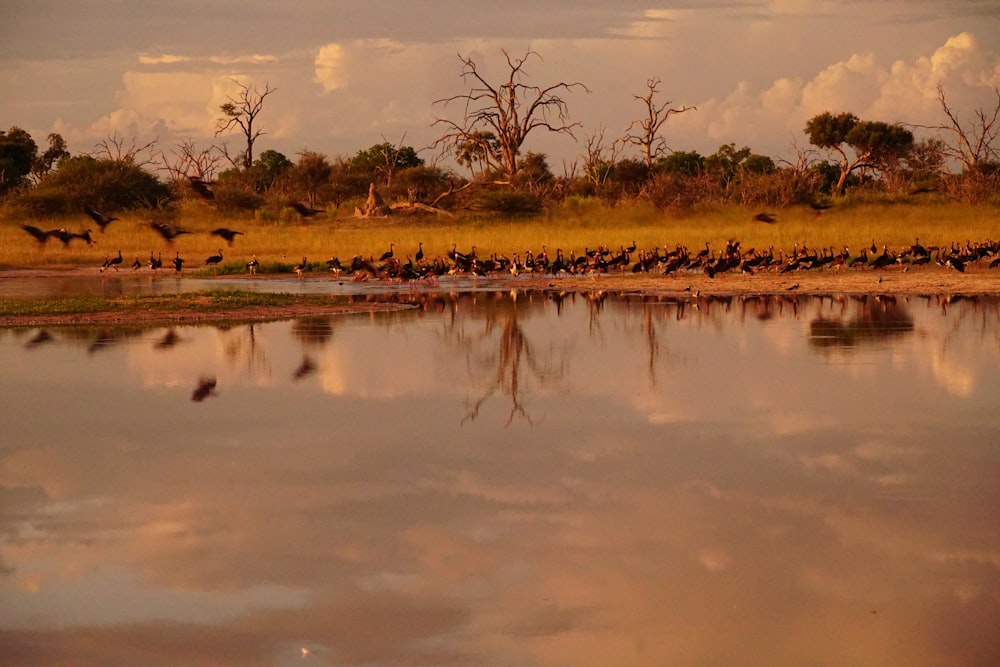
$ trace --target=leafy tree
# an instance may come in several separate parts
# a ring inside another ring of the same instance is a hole
[[[259,177],[264,190],[270,188],[275,182],[278,179],[295,166],[284,154],[274,150],[265,150],[252,165],[253,170]]]
[[[234,158],[225,153],[233,166],[249,169],[254,162],[253,153],[254,143],[263,132],[255,124],[259,115],[262,111],[265,98],[277,91],[266,82],[262,90],[253,85],[233,79],[233,83],[239,88],[239,93],[235,97],[228,96],[229,101],[219,106],[222,117],[217,119],[215,137],[235,128],[239,129],[245,140],[246,148],[240,156]]]
[[[50,133],[47,138],[49,144],[47,149],[35,158],[32,165],[32,176],[37,180],[41,179],[44,175],[50,172],[61,160],[70,156],[64,139],[59,133]]]
[[[857,169],[868,168],[886,170],[899,161],[914,144],[913,133],[897,124],[893,125],[878,121],[861,121],[854,114],[846,113],[835,115],[825,111],[806,122],[805,131],[813,145],[832,150],[840,156],[839,165],[840,171],[837,182],[833,189],[834,194],[843,194],[848,176]],[[845,145],[853,149],[854,157],[849,157]]]
[[[656,171],[659,173],[669,174],[682,177],[692,177],[700,175],[704,171],[706,159],[695,151],[676,151],[659,159],[656,164]]]
[[[105,158],[95,158],[84,154],[63,159],[58,170],[50,172],[20,198],[19,203],[25,208],[37,214],[63,214],[81,211],[87,206],[107,211],[142,208],[158,208],[168,204],[172,197],[170,188],[149,172],[139,166]]]
[[[296,196],[307,199],[310,207],[314,207],[318,201],[325,198],[326,192],[329,188],[333,169],[325,155],[311,151],[304,151],[299,154],[299,161],[288,170],[288,179],[290,187]]]
[[[9,130],[5,131],[0,130],[0,195],[1,195],[28,183],[28,177],[37,158],[37,145],[29,133],[16,126],[12,126]]]
[[[493,132],[483,131],[473,132],[455,146],[455,158],[459,165],[467,166],[474,177],[476,176],[476,168],[478,165],[480,175],[484,175],[489,165],[500,163],[500,151],[496,136]]]
[[[399,170],[423,166],[424,162],[412,147],[401,145],[397,146],[389,142],[374,145],[366,150],[359,151],[351,161],[351,167],[359,174],[367,174],[370,182],[380,182],[387,186],[391,185],[393,175]]]
[[[434,103],[446,105],[458,101],[464,109],[464,116],[458,121],[445,118],[437,118],[432,125],[443,125],[447,130],[434,144],[444,152],[455,153],[468,142],[486,147],[481,140],[484,132],[495,136],[496,150],[483,150],[478,154],[486,159],[488,169],[495,169],[508,178],[513,178],[519,171],[521,149],[530,134],[539,128],[573,137],[573,129],[580,125],[569,121],[567,103],[560,94],[578,88],[587,89],[583,83],[559,82],[545,87],[533,86],[522,82],[526,75],[524,67],[529,57],[539,55],[531,50],[519,58],[514,58],[505,50],[501,50],[507,64],[507,79],[499,84],[491,84],[479,70],[478,64],[470,57],[459,56],[463,66],[461,75],[464,80],[471,80],[473,87],[466,93],[438,100]]]

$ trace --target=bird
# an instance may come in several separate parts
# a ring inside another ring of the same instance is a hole
[[[832,205],[822,203],[815,201],[810,201],[808,205],[815,211],[818,216],[824,211],[832,208]]]
[[[304,219],[310,218],[318,214],[326,213],[326,210],[313,208],[299,202],[293,202],[289,205]]]
[[[380,256],[379,261],[385,261],[392,258],[394,255],[393,247],[394,249],[394,243],[390,243],[389,250],[384,253]]]
[[[222,227],[213,230],[211,234],[222,238],[231,246],[236,236],[244,234],[242,232]]]
[[[422,246],[422,241],[418,245],[418,250],[416,254],[415,253],[415,258],[418,263],[422,261],[425,255]]]
[[[148,265],[151,270],[156,270],[162,268],[162,260],[161,253],[158,253],[158,255],[155,259],[151,250],[150,255],[148,262]]]
[[[40,244],[44,244],[52,234],[52,230],[44,230],[32,225],[22,225],[22,229],[24,230],[34,237]]]
[[[137,270],[141,269],[142,265],[142,264],[139,258],[138,254],[137,254],[134,261],[132,265],[132,270]]]
[[[91,230],[87,228],[84,232],[72,234],[72,237],[80,239],[84,241],[89,245],[93,245],[95,243],[91,236]]]
[[[208,397],[214,394],[217,384],[215,377],[204,377],[199,379],[198,383],[190,399],[195,402],[202,402]]]
[[[800,287],[799,283],[794,283],[785,290],[788,291],[796,290]]]
[[[117,256],[106,260],[105,266],[101,269],[108,268],[113,268],[117,271],[123,260],[121,250],[119,250]]]
[[[199,196],[207,200],[211,200],[215,198],[214,192],[209,187],[210,184],[204,181],[198,176],[188,176],[189,181],[192,188]]]
[[[89,206],[84,207],[84,212],[96,222],[100,229],[100,233],[104,233],[107,226],[112,222],[118,220],[118,218],[110,215],[107,215]]]
[[[777,219],[774,214],[767,212],[762,212],[757,214],[753,218],[754,221],[770,224],[776,223]]]
[[[247,264],[247,268],[250,275],[256,275],[257,269],[259,265],[259,261],[254,254],[252,258]]]
[[[217,255],[213,255],[208,257],[205,261],[205,266],[210,266],[220,264],[223,260],[223,252],[220,248]]]
[[[175,238],[183,234],[187,234],[191,233],[168,223],[156,222],[151,222],[149,226],[159,233],[168,243],[172,243]]]
[[[64,247],[68,247],[69,243],[75,238],[75,234],[64,228],[54,229],[49,231],[49,235],[59,239],[63,243]]]
[[[296,265],[293,269],[300,279],[307,266],[307,258],[303,256],[301,264]]]
[[[183,265],[186,261],[180,257],[178,251],[173,261],[173,265],[177,273],[181,272]]]

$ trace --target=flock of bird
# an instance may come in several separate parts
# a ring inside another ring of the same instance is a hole
[[[743,248],[738,240],[730,239],[722,249],[714,250],[709,242],[695,252],[680,243],[672,249],[665,248],[638,249],[635,242],[614,252],[607,246],[584,250],[580,255],[558,249],[551,256],[546,246],[535,252],[528,250],[523,253],[479,255],[474,245],[468,253],[459,251],[455,243],[445,256],[426,257],[421,242],[413,255],[406,254],[405,261],[396,256],[394,242],[380,257],[356,255],[347,263],[334,256],[325,262],[327,269],[337,276],[350,275],[356,280],[379,279],[419,280],[462,274],[474,276],[537,274],[556,276],[630,272],[668,275],[684,272],[702,273],[711,278],[730,272],[750,274],[761,272],[784,273],[822,269],[884,269],[897,265],[907,272],[910,267],[933,263],[963,273],[967,265],[980,263],[991,269],[1000,267],[1000,241],[952,243],[948,246],[922,246],[918,237],[913,245],[896,252],[882,244],[881,253],[875,241],[855,254],[845,245],[838,251],[833,247],[811,248],[804,244],[795,244],[792,250]],[[43,230],[31,225],[22,225],[41,245],[54,237],[67,246],[76,238],[93,245],[92,230],[76,233],[63,229]],[[148,225],[170,245],[179,236],[190,232],[168,223],[151,221]],[[163,268],[162,253],[151,253],[144,263],[137,255],[130,268],[137,271],[145,266],[155,271]],[[88,207],[86,212],[98,225],[102,234],[115,218]],[[231,245],[244,232],[218,227],[210,232]],[[107,256],[100,271],[121,269],[123,258],[120,249],[116,256]],[[225,258],[222,248],[204,260],[204,267],[221,265]],[[292,270],[300,277],[314,268],[304,256]],[[170,262],[176,272],[182,272],[186,261],[178,251]],[[247,272],[256,276],[260,263],[255,255],[246,264]],[[757,214],[755,221],[774,222],[773,214]]]

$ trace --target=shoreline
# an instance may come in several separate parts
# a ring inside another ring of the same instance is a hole
[[[466,277],[443,277],[435,282],[395,283],[399,290],[367,295],[365,302],[354,304],[290,304],[286,306],[256,306],[207,311],[188,305],[166,312],[139,308],[52,315],[0,316],[0,327],[80,326],[183,325],[232,321],[269,321],[311,316],[395,311],[410,307],[399,301],[398,296],[489,288],[497,290],[553,290],[583,293],[597,291],[680,298],[715,297],[749,297],[775,295],[827,296],[831,295],[854,296],[875,295],[898,296],[927,296],[1000,297],[1000,270],[971,267],[964,273],[937,266],[926,266],[904,271],[896,266],[884,271],[860,270],[831,270],[799,271],[790,273],[724,274],[712,278],[700,273],[665,276],[650,274],[602,274],[591,276],[533,276],[476,278]],[[0,269],[0,281],[26,279],[69,278],[79,276],[95,277],[93,269]],[[250,282],[266,280],[289,279],[287,275],[219,276]],[[336,279],[320,274],[307,274],[304,280],[331,281]],[[365,286],[344,276],[338,283]],[[122,279],[140,275],[135,273],[121,273]],[[370,284],[384,286],[386,282],[372,280]],[[204,280],[213,280],[212,276],[198,276]],[[176,277],[173,273],[164,272],[164,276]]]

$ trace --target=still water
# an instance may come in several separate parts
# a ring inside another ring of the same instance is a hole
[[[1000,299],[836,298],[659,299],[601,293],[507,292],[390,296],[413,306],[403,312],[308,318],[258,325],[0,330],[0,663],[16,665],[434,665],[601,667],[608,665],[986,665],[1000,662]]]

